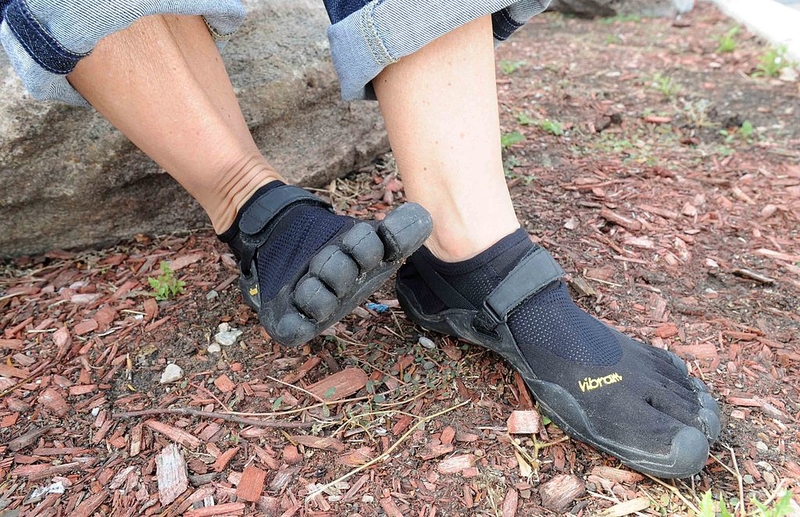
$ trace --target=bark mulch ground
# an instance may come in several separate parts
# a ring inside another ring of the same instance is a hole
[[[390,284],[321,337],[296,350],[274,345],[238,296],[236,265],[210,231],[131,241],[103,251],[52,252],[5,263],[0,282],[0,515],[364,515],[631,515],[712,515],[724,505],[738,516],[757,512],[756,500],[776,510],[799,511],[790,494],[800,488],[799,396],[800,315],[800,85],[788,70],[779,78],[757,73],[769,65],[768,47],[703,2],[682,21],[623,18],[587,21],[545,14],[497,51],[507,178],[524,227],[570,271],[573,293],[584,308],[636,337],[676,352],[712,387],[723,408],[723,433],[705,469],[692,479],[664,482],[634,473],[615,460],[571,439],[539,415],[521,380],[496,354],[413,327],[398,307]],[[320,192],[344,212],[379,218],[404,196],[389,156]],[[162,261],[168,262],[184,292],[157,302],[148,278],[158,278]],[[726,33],[734,44],[720,47]]]

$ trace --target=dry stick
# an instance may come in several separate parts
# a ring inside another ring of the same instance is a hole
[[[732,459],[733,467],[737,481],[739,497],[740,505],[740,514],[744,517],[746,516],[745,501],[744,496],[743,483],[743,479],[739,470],[737,460],[734,452],[732,448],[725,444],[723,446],[728,449],[731,455]]]
[[[648,474],[643,474],[652,480],[663,486],[672,492],[679,497],[679,498],[684,504],[695,512],[695,514],[700,514],[700,510],[680,492],[677,487],[666,483]]]
[[[2,398],[16,390],[25,384],[31,381],[42,373],[42,372],[53,365],[49,361],[32,372],[28,377],[24,379],[0,393],[0,398]]]
[[[412,434],[421,425],[472,402],[470,398],[456,405],[429,416],[421,418],[393,444],[384,453],[364,464],[352,470],[339,478],[320,487],[307,495],[305,499],[309,501],[326,490],[381,461],[388,459],[392,452]]]
[[[258,420],[234,416],[229,414],[196,410],[188,408],[167,408],[165,409],[154,409],[115,413],[112,414],[112,418],[120,419],[163,414],[170,414],[196,416],[206,418],[220,419],[231,422],[260,427],[277,428],[311,428],[319,422],[285,422]]]
[[[327,401],[313,393],[293,384],[288,383],[274,377],[268,376],[270,375],[265,375],[266,378],[278,383],[286,386],[300,391],[310,396],[319,402],[325,405],[329,405],[333,403],[328,401]]]

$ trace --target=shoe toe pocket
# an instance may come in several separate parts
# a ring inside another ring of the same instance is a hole
[[[294,296],[294,300],[298,307],[307,315],[311,318],[319,322],[324,320],[333,314],[338,306],[338,300],[335,294],[328,289],[318,278],[312,276],[306,278],[297,284]]]
[[[315,325],[298,313],[291,313],[285,315],[281,318],[273,332],[273,338],[280,343],[287,346],[296,346],[306,342],[313,338],[316,334],[316,329]]]
[[[318,278],[333,290],[338,297],[342,297],[352,290],[355,284],[358,273],[358,266],[355,261],[351,258],[343,251],[336,246],[327,246],[320,251],[311,261],[309,265],[309,272]]]
[[[371,224],[361,222],[357,224],[345,234],[342,240],[341,247],[349,254],[353,257],[358,264],[362,272],[370,271],[379,265],[385,253],[384,245]]]
[[[709,443],[715,442],[718,437],[721,430],[721,423],[719,419],[718,413],[711,409],[704,407],[699,410],[698,416],[703,428],[704,433]]]
[[[701,471],[705,465],[708,458],[709,450],[708,442],[704,434],[694,427],[684,427],[673,437],[670,455],[672,465],[670,466],[668,475],[663,477],[678,478],[682,478],[689,477]]]

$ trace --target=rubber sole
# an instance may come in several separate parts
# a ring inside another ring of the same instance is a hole
[[[711,422],[716,422],[716,429],[701,430],[688,426],[677,433],[667,454],[655,454],[651,451],[632,448],[623,443],[607,440],[596,433],[586,412],[569,392],[557,384],[538,379],[509,334],[500,334],[496,340],[476,331],[473,326],[474,312],[460,309],[447,310],[432,316],[420,312],[413,292],[398,282],[397,289],[398,301],[410,319],[426,329],[447,335],[454,336],[496,352],[517,369],[534,395],[542,412],[571,437],[619,458],[623,463],[640,472],[663,478],[684,478],[696,474],[704,467],[709,451],[709,441],[715,439],[719,432],[719,423],[715,414]],[[705,411],[714,412],[717,404],[709,394],[700,392],[698,401]],[[680,370],[686,375],[686,368],[677,356],[665,351]]]
[[[259,320],[273,339],[285,346],[294,347],[304,344],[348,314],[374,292],[402,265],[403,261],[421,246],[432,232],[432,221],[427,211],[418,204],[408,203],[394,210],[376,225],[360,222],[336,236],[310,259],[307,268],[296,281],[288,282],[270,301],[260,301],[256,267],[251,275],[240,279],[240,288],[246,301],[259,315]]]

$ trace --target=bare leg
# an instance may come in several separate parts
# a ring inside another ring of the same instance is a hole
[[[126,30],[110,35],[100,42],[90,56],[82,60],[68,77],[72,85],[104,116],[186,188],[199,202],[208,214],[216,231],[221,233],[230,227],[239,208],[261,186],[280,177],[257,149],[242,115],[220,56],[203,20],[195,16],[153,16],[139,20]]]
[[[507,358],[520,372],[551,419],[578,439],[616,455],[638,470],[662,477],[687,477],[704,468],[710,445],[720,432],[717,404],[698,380],[690,379],[681,360],[668,352],[645,345],[616,333],[571,303],[561,268],[545,253],[533,245],[518,224],[503,175],[490,19],[483,18],[461,27],[385,69],[374,82],[408,198],[425,206],[433,216],[434,232],[426,245],[397,274],[397,297],[411,319],[423,327],[481,344]]]
[[[436,40],[419,51],[386,68],[373,82],[387,126],[391,143],[409,200],[420,204],[431,213],[435,228],[426,246],[439,258],[450,261],[463,260],[479,253],[519,227],[504,177],[501,153],[498,106],[494,68],[494,51],[490,18],[484,17],[468,24]]]

